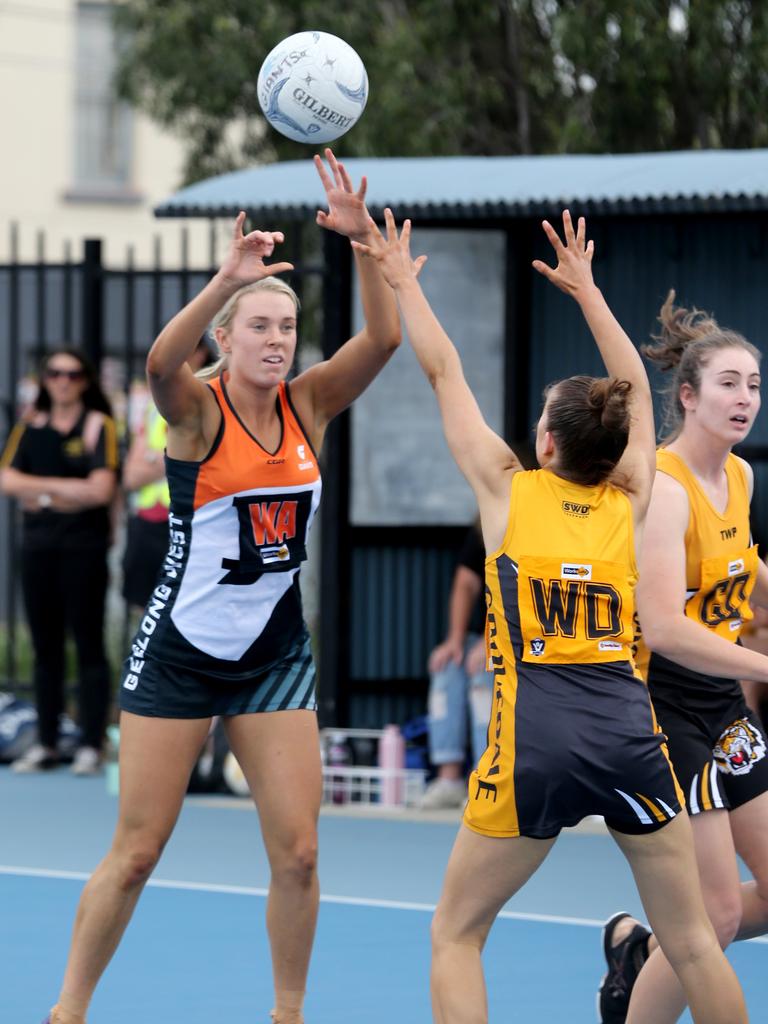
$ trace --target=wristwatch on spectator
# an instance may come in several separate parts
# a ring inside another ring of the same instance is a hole
[[[45,492],[38,495],[37,502],[38,506],[42,509],[49,508],[52,504],[53,499],[50,493]]]

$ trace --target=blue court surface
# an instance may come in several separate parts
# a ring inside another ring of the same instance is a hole
[[[171,842],[95,997],[88,1024],[268,1024],[272,995],[264,912],[268,870],[255,814],[245,800],[189,797]],[[429,924],[458,821],[329,813],[322,814],[320,829],[321,910],[306,1003],[306,1024],[415,1024],[429,1021]],[[0,768],[0,1023],[38,1024],[55,998],[64,965],[75,907],[85,879],[108,847],[115,819],[116,801],[106,793],[103,779],[75,779],[63,770],[52,775],[18,777]],[[641,914],[629,869],[609,837],[597,828],[564,833],[540,871],[506,908],[493,930],[484,956],[492,1021],[546,1021],[585,1024],[595,1022],[595,993],[603,968],[600,944],[602,921],[618,908]],[[768,944],[758,941],[737,944],[729,954],[744,986],[752,1021],[768,1020]]]

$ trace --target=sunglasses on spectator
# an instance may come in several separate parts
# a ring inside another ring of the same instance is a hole
[[[86,375],[84,370],[80,369],[75,369],[71,370],[50,367],[45,370],[45,378],[55,380],[61,378],[65,378],[73,382],[80,381],[84,379]]]

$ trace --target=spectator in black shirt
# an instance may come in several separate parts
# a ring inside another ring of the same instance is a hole
[[[34,652],[34,679],[40,741],[11,766],[18,772],[41,771],[56,766],[59,719],[64,709],[65,633],[70,628],[76,645],[79,673],[78,707],[81,742],[71,769],[77,774],[91,774],[99,770],[110,697],[110,674],[104,646],[104,616],[107,586],[107,554],[110,541],[109,506],[115,492],[118,461],[116,431],[109,404],[86,357],[75,349],[61,348],[49,354],[42,364],[40,389],[32,411],[14,427],[0,461],[0,491],[19,500],[23,513],[21,561],[23,594]]]

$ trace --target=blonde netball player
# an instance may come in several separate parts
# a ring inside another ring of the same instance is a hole
[[[432,1003],[438,1024],[476,1024],[488,1016],[480,954],[496,914],[542,863],[560,830],[589,814],[601,814],[631,865],[646,907],[689,998],[696,1022],[730,1024],[747,1020],[740,988],[720,949],[698,889],[689,822],[642,681],[633,674],[631,658],[635,545],[644,524],[654,470],[654,430],[650,389],[640,357],[612,315],[591,276],[592,243],[586,243],[584,219],[575,233],[568,213],[563,214],[565,245],[548,222],[543,225],[558,260],[555,270],[538,261],[533,266],[577,301],[590,327],[610,378],[573,377],[550,387],[537,429],[536,450],[541,470],[523,471],[511,448],[488,428],[464,378],[458,354],[434,315],[416,279],[425,258],[410,259],[408,221],[399,239],[391,212],[387,210],[387,241],[379,236],[360,250],[375,258],[395,292],[412,346],[437,396],[448,445],[477,496],[485,541],[490,655],[495,677],[489,746],[472,775],[463,825],[453,850],[433,927]]]
[[[272,872],[267,912],[275,992],[274,1022],[299,1024],[318,903],[316,826],[322,787],[312,659],[298,588],[298,574],[320,493],[318,454],[328,422],[358,396],[387,362],[401,340],[394,298],[374,263],[360,260],[360,278],[366,325],[333,356],[286,383],[296,350],[297,297],[276,275],[292,269],[289,263],[264,264],[282,238],[281,232],[256,231],[243,235],[243,213],[237,218],[230,253],[213,279],[162,331],[149,353],[147,368],[154,401],[168,423],[167,472],[170,490],[170,545],[163,572],[137,632],[121,679],[120,810],[114,845],[85,888],[77,914],[64,983],[49,1024],[83,1024],[95,985],[109,962],[177,818],[191,772],[214,715],[221,716],[256,803]],[[316,157],[330,212],[317,214],[320,225],[356,240],[367,240],[371,228],[364,201],[365,182],[355,191],[343,166],[326,150],[332,177]],[[218,374],[207,384],[195,377],[186,363],[211,320],[222,359]]]
[[[667,413],[670,436],[657,455],[657,470],[647,522],[638,592],[638,610],[646,644],[652,651],[647,671],[649,689],[691,817],[698,867],[707,910],[722,945],[768,932],[768,764],[764,727],[746,705],[738,679],[768,680],[768,658],[737,643],[743,624],[752,617],[749,600],[764,608],[768,599],[768,568],[759,558],[750,536],[749,509],[753,480],[751,468],[730,449],[747,437],[760,406],[759,351],[738,334],[722,328],[707,314],[674,307],[672,293],[661,310],[658,342],[644,351],[671,375]],[[654,952],[637,977],[648,949],[658,945],[645,929],[627,915],[615,915],[606,928],[605,949],[609,970],[600,991],[601,1015],[604,1024],[631,1022],[666,1024],[678,1020],[686,999],[661,951]],[[740,854],[754,878],[742,885],[735,854]]]

